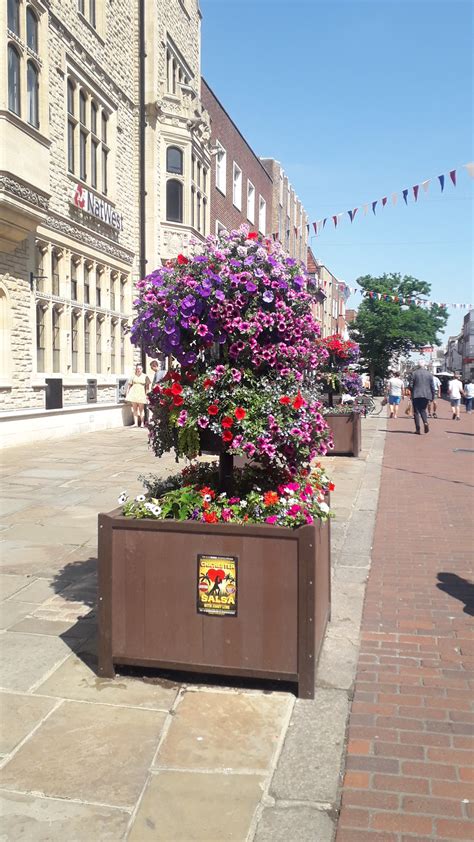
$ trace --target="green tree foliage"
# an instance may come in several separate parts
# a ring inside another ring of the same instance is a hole
[[[350,328],[350,335],[360,346],[362,363],[365,364],[370,374],[372,385],[375,376],[386,377],[393,356],[406,355],[427,345],[439,344],[438,334],[446,325],[448,314],[446,309],[436,304],[426,309],[415,303],[405,304],[389,299],[365,296],[359,308],[357,316]],[[404,298],[429,298],[431,288],[429,284],[409,276],[392,273],[379,277],[365,276],[358,278],[357,282],[363,290]]]

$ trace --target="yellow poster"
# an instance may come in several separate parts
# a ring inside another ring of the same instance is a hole
[[[197,607],[198,613],[221,616],[237,616],[237,557],[225,557],[199,554],[198,559],[198,580]]]

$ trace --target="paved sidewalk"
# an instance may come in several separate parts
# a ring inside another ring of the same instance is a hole
[[[463,413],[461,422],[452,422],[449,404],[441,402],[440,417],[431,421],[430,435],[414,436],[412,419],[389,421],[372,560],[362,623],[362,638],[354,700],[351,711],[347,762],[337,842],[429,842],[474,839],[473,699],[474,695],[474,588],[472,581],[474,550],[474,416]]]
[[[138,473],[175,471],[173,458],[155,459],[146,449],[144,432],[131,428],[94,433],[57,442],[41,442],[2,453],[1,547],[0,780],[2,842],[24,838],[31,842],[143,842],[227,842],[286,842],[290,837],[301,842],[330,842],[334,836],[350,697],[357,663],[359,629],[376,510],[385,421],[375,417],[365,421],[362,459],[328,458],[328,469],[337,484],[332,501],[338,516],[333,525],[333,615],[320,663],[315,702],[296,700],[292,694],[264,689],[240,689],[179,683],[172,680],[141,680],[122,673],[114,681],[97,678],[95,629],[97,512],[115,508],[117,495],[125,487],[131,493],[141,492]]]

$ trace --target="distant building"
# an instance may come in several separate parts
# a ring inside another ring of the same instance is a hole
[[[210,135],[212,159],[211,168],[211,183],[209,187],[210,203],[210,233],[218,233],[222,230],[230,231],[237,228],[243,223],[248,224],[252,231],[258,232],[265,236],[271,236],[271,210],[273,191],[272,179],[269,173],[243,136],[206,81],[202,78],[201,85],[202,103],[210,118]]]
[[[308,235],[309,226],[307,214],[288,178],[279,162],[271,158],[261,158],[262,162],[273,182],[272,206],[269,216],[269,232],[274,238],[279,240],[290,256],[305,263],[307,257]]]
[[[312,287],[311,291],[313,295],[313,299],[312,310],[313,316],[320,326],[321,336],[323,336],[324,303],[326,299],[326,295],[322,289],[320,284],[319,265],[312,251],[311,247],[307,248],[307,262],[306,260],[307,273],[312,281]]]
[[[460,350],[462,357],[462,375],[464,380],[474,379],[474,309],[471,309],[466,315],[463,320],[462,341]]]
[[[357,316],[357,310],[353,309],[346,309],[345,318],[348,325],[355,321],[355,320]]]
[[[461,373],[462,369],[462,350],[460,352],[460,346],[462,348],[462,334],[449,337],[447,343],[445,358],[445,366],[446,370],[455,373]]]

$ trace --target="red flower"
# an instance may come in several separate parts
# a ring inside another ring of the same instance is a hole
[[[214,380],[210,378],[206,378],[204,381],[203,386],[204,389],[208,389],[210,386],[214,385],[215,381]]]
[[[298,390],[298,393],[292,404],[293,408],[297,410],[306,405],[306,402],[303,398],[300,392]]]
[[[182,387],[179,382],[174,382],[171,388],[171,393],[174,395],[180,395],[182,391]]]
[[[163,389],[163,394],[168,395],[168,396],[172,395],[172,389],[168,387],[168,388]]]
[[[183,404],[184,402],[184,398],[180,395],[175,395],[173,401],[173,405],[175,406],[179,406]]]
[[[185,265],[189,262],[187,258],[184,255],[180,254],[177,257],[177,261],[179,265]]]
[[[230,428],[233,424],[233,419],[229,416],[224,416],[221,422],[222,427],[225,428]]]
[[[328,486],[329,491],[333,491],[335,488],[335,484],[331,482],[330,482]]]
[[[266,506],[270,506],[275,504],[278,502],[279,498],[277,493],[273,491],[269,491],[264,494],[264,503]]]
[[[243,420],[246,416],[246,411],[241,407],[237,407],[234,412],[235,416],[239,422],[240,421]]]
[[[205,522],[210,523],[216,523],[218,522],[218,518],[216,513],[214,512],[205,512],[204,514],[204,518]]]
[[[205,486],[199,490],[199,492],[203,497],[207,495],[209,495],[213,500],[215,497],[215,492],[209,487]]]
[[[254,240],[258,239],[258,233],[254,232],[250,232],[247,237],[247,239]]]
[[[212,404],[208,407],[208,411],[207,409],[209,415],[213,416],[217,415],[218,411],[218,405],[216,404]]]
[[[233,439],[233,435],[230,430],[226,429],[223,433],[222,436],[222,440],[227,443],[230,443]]]
[[[290,397],[286,396],[283,396],[279,398],[279,403],[283,405],[289,405],[291,401]]]

